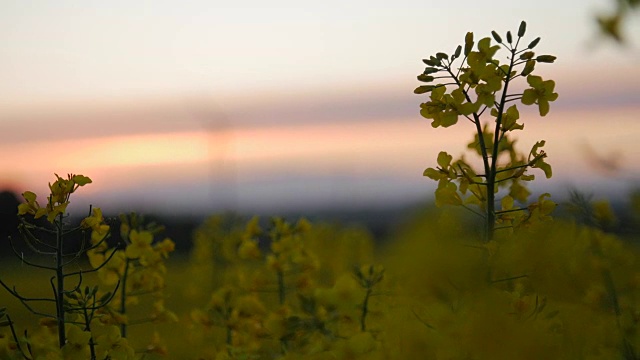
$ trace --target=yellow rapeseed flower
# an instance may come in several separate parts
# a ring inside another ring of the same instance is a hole
[[[132,259],[136,259],[141,258],[153,251],[151,244],[153,240],[153,234],[148,231],[138,231],[134,229],[131,232],[129,236],[131,243],[127,246],[125,251],[127,258]]]

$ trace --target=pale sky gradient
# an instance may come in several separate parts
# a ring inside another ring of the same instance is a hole
[[[471,136],[472,128],[434,129],[417,113],[424,98],[411,93],[424,66],[420,60],[439,51],[452,52],[470,30],[478,38],[497,32],[516,31],[521,19],[528,21],[526,40],[543,37],[537,51],[558,56],[556,64],[539,64],[536,74],[556,80],[559,98],[545,119],[521,109],[526,126],[521,140],[524,152],[538,139],[546,139],[555,178],[535,185],[542,191],[549,184],[556,188],[576,184],[592,188],[612,185],[621,192],[640,176],[637,114],[640,108],[640,37],[636,36],[625,48],[598,39],[593,16],[609,8],[610,1],[461,1],[445,4],[426,1],[330,1],[316,2],[284,1],[195,1],[32,1],[0,2],[0,183],[21,192],[27,189],[44,192],[54,173],[77,172],[93,177],[95,183],[83,190],[89,202],[119,210],[132,204],[162,211],[224,208],[247,209],[312,204],[394,203],[430,196],[434,185],[420,175],[425,167],[432,166],[441,148],[458,155]],[[591,147],[601,157],[623,153],[622,171],[613,178],[598,174],[591,175],[585,154]],[[640,19],[634,18],[626,29],[627,34],[640,34]]]

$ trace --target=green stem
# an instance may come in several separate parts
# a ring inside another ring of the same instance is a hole
[[[361,325],[361,330],[362,332],[366,331],[366,325],[365,321],[368,313],[368,302],[372,292],[372,288],[368,287],[363,301],[361,317],[360,321]]]
[[[25,359],[28,359],[27,355],[24,352],[21,346],[19,338],[17,336],[14,326],[14,324],[9,315],[7,314],[6,316],[10,329],[13,338],[16,344],[18,351],[22,354]]]
[[[280,305],[284,305],[285,299],[285,292],[284,275],[282,271],[277,271],[278,290],[279,298],[279,303]]]
[[[493,239],[495,227],[495,196],[497,168],[497,161],[499,153],[500,133],[502,117],[506,101],[507,93],[510,80],[509,74],[510,75],[514,66],[515,49],[511,50],[512,55],[510,61],[509,67],[507,71],[507,75],[505,79],[505,83],[498,109],[498,115],[496,119],[496,125],[494,133],[494,141],[491,156],[491,164],[488,172],[487,173],[487,234],[486,241],[489,241]]]
[[[120,308],[120,314],[124,315],[126,312],[126,285],[128,274],[130,259],[127,258],[125,262],[125,268],[122,280],[122,284],[120,300],[121,301]],[[126,338],[127,334],[127,324],[120,324],[121,337]]]
[[[56,268],[55,266],[57,285],[55,290],[56,316],[58,328],[59,347],[61,348],[66,344],[65,323],[64,298],[64,282],[63,259],[63,231],[62,214],[60,214],[55,222],[56,226],[56,253],[55,257],[56,263]]]
[[[473,117],[476,130],[483,160],[484,170],[488,180],[490,177],[490,167],[488,158],[489,158],[484,140],[483,132],[480,120],[480,116],[474,112]],[[487,243],[493,236],[493,226],[495,222],[495,215],[493,214],[494,206],[493,201],[489,201],[487,211],[486,234],[486,239]],[[447,71],[452,75],[457,85],[461,87],[467,102],[472,103],[472,101],[467,91],[462,87],[458,77],[453,75],[450,67],[447,67]],[[493,183],[490,188],[488,185],[487,192],[490,200],[494,200],[493,189]]]
[[[91,333],[91,329],[90,324],[92,316],[89,316],[89,315],[87,311],[86,304],[83,309],[85,322],[85,327],[84,331],[89,331],[87,332]],[[92,335],[90,339],[89,344],[90,349],[91,357],[92,360],[96,359],[95,348],[95,343]]]

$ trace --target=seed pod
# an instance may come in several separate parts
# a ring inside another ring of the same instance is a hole
[[[523,37],[526,31],[526,22],[524,21],[522,21],[519,27],[518,33],[518,37]]]
[[[493,37],[496,41],[496,42],[501,43],[502,43],[502,40],[500,36],[499,36],[497,32],[493,31],[491,33]]]
[[[531,51],[526,51],[528,52],[525,52],[520,55],[520,59],[523,60],[528,60],[532,59],[535,54],[535,53]]]
[[[532,49],[539,43],[540,39],[540,37],[539,37],[535,39],[528,45],[528,49]]]
[[[552,63],[555,61],[556,57],[551,55],[540,55],[536,57],[536,61],[544,63]]]
[[[110,292],[106,292],[108,293],[103,294],[98,301],[98,303],[102,304],[106,302],[111,297],[111,293]]]
[[[473,32],[468,32],[465,37],[465,45],[464,52],[465,56],[468,56],[472,49],[474,44],[473,37]]]
[[[425,85],[417,87],[414,91],[414,94],[422,94],[427,93],[432,91],[436,86],[432,85]]]
[[[521,73],[522,76],[526,76],[532,73],[535,67],[535,61],[533,60],[529,60],[525,65],[525,66]]]
[[[510,31],[508,31],[507,34],[507,41],[510,45],[512,42],[512,36]]]
[[[462,48],[459,44],[453,56],[455,58],[456,58],[460,56]]]
[[[435,62],[433,57],[429,58],[431,59],[423,59],[423,62],[427,65],[434,66],[438,66],[439,64],[439,60],[438,62],[436,58],[435,60]]]
[[[435,77],[423,74],[422,74],[417,76],[417,79],[422,82],[430,82],[434,80],[434,78]]]

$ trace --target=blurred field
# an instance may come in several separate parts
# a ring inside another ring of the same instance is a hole
[[[505,233],[487,245],[480,240],[481,225],[456,209],[436,210],[429,208],[416,213],[388,234],[387,243],[376,242],[364,228],[314,224],[303,238],[304,254],[312,254],[314,266],[298,268],[287,281],[289,287],[286,303],[291,319],[317,319],[305,310],[304,298],[314,299],[314,306],[321,304],[338,316],[324,320],[328,336],[316,329],[295,330],[320,342],[321,350],[308,348],[309,344],[292,349],[290,358],[388,359],[429,358],[466,359],[465,354],[474,354],[473,359],[610,359],[621,354],[623,345],[640,348],[640,322],[637,317],[640,294],[640,256],[637,232],[626,232],[624,241],[603,229],[603,224],[588,227],[575,220],[555,220],[510,236]],[[129,325],[128,338],[136,350],[144,350],[154,333],[158,332],[172,359],[214,359],[215,352],[224,347],[224,327],[217,322],[208,328],[194,319],[193,311],[211,315],[212,295],[225,288],[257,300],[264,309],[244,320],[258,323],[262,331],[271,331],[270,322],[282,309],[271,286],[277,278],[268,256],[278,249],[261,242],[259,258],[247,259],[242,256],[243,243],[242,232],[223,231],[210,221],[203,223],[195,237],[192,253],[174,254],[167,261],[165,307],[178,315],[178,323]],[[0,276],[26,296],[46,296],[51,293],[48,276],[13,259],[6,259],[0,266]],[[354,282],[353,264],[380,264],[387,270],[372,302],[367,332],[358,332],[359,307],[364,293]],[[6,306],[19,332],[34,331],[39,319],[2,289],[0,293],[0,307]],[[261,358],[281,358],[269,353],[274,335],[262,335],[250,340],[241,336],[247,329],[238,327],[238,346]],[[148,306],[129,306],[128,318],[135,321],[149,311]],[[355,342],[362,333],[371,334],[366,346]],[[85,285],[95,284],[95,276],[85,276]],[[140,304],[152,304],[140,296]],[[497,338],[504,347],[493,346]]]

